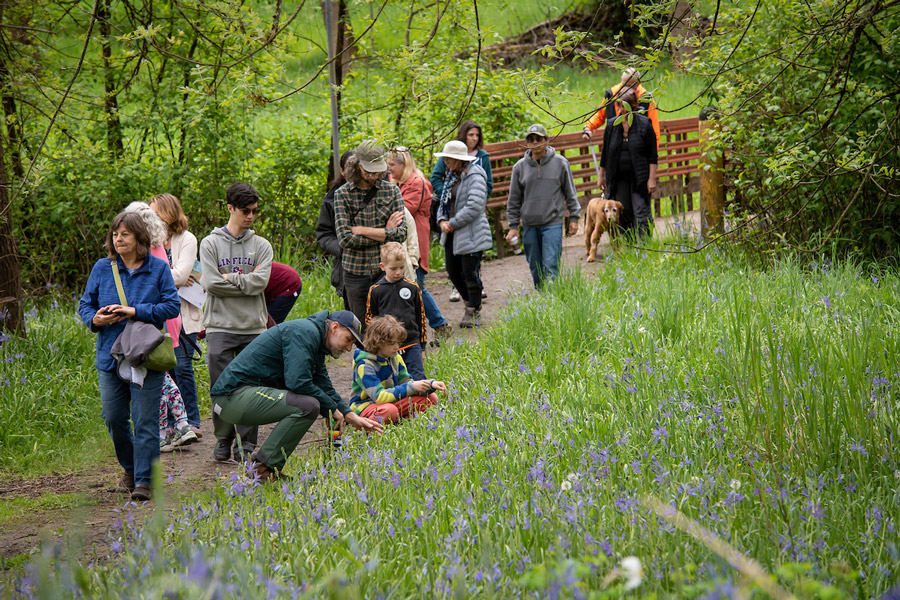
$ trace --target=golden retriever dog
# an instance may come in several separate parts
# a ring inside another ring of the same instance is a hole
[[[619,202],[599,197],[591,198],[587,208],[585,223],[585,241],[587,262],[594,262],[596,258],[596,250],[603,232],[609,232],[610,245],[614,246],[618,231],[620,215],[623,210],[623,205]]]

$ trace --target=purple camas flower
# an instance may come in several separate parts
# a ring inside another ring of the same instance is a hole
[[[865,448],[861,443],[851,440],[849,447],[848,445],[849,450],[858,452],[865,456],[869,456]]]
[[[663,441],[670,436],[665,425],[660,424],[659,426],[651,429],[653,440],[654,443],[658,443],[662,440]]]
[[[723,501],[724,505],[729,507],[739,503],[744,500],[744,496],[740,492],[736,491],[731,491]]]

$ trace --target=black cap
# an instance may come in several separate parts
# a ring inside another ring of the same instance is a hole
[[[328,317],[329,320],[336,322],[350,331],[359,347],[363,348],[361,325],[359,320],[352,311],[343,310],[331,312]]]

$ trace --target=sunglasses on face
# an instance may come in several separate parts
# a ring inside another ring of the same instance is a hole
[[[239,209],[244,215],[249,216],[259,215],[261,209],[257,207],[258,208],[241,208]]]
[[[393,148],[394,153],[395,152],[401,153],[403,152],[407,152],[409,151],[408,147],[402,146],[397,146]]]
[[[545,141],[545,138],[544,138],[540,136],[533,135],[526,138],[526,142],[530,144],[536,144]]]

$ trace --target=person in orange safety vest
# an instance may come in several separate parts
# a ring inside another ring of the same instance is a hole
[[[583,136],[590,140],[592,131],[599,129],[610,119],[618,115],[618,104],[614,100],[630,89],[635,89],[639,102],[639,108],[643,110],[651,122],[656,135],[658,149],[660,140],[660,128],[657,108],[652,94],[641,85],[639,72],[633,68],[628,68],[623,72],[620,83],[605,91],[604,100],[599,109],[584,125]]]

